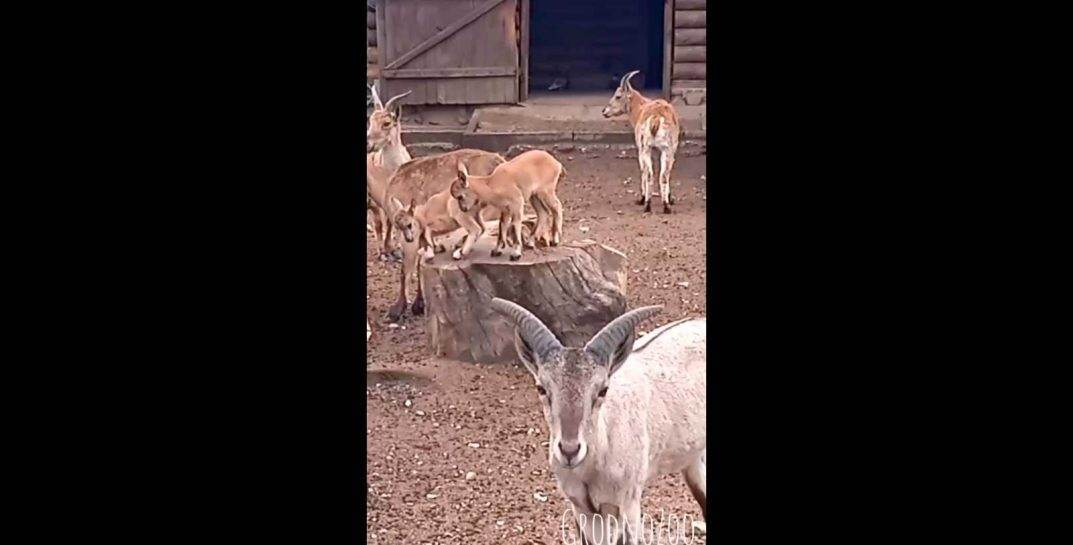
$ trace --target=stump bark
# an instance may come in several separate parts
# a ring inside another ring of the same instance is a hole
[[[512,262],[506,254],[495,258],[488,256],[496,241],[490,233],[481,238],[468,258],[456,261],[448,253],[439,254],[421,265],[421,281],[426,303],[429,348],[435,356],[477,363],[511,362],[515,360],[513,325],[488,305],[492,298],[499,297],[518,303],[538,316],[565,346],[581,346],[607,323],[626,311],[627,259],[621,252],[590,240],[569,243],[549,248],[525,249],[521,260]],[[447,237],[450,245],[459,236]]]

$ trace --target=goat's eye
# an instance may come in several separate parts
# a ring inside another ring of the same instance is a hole
[[[539,395],[544,396],[545,396],[547,392],[546,391],[542,386],[538,385],[536,386]]]
[[[390,127],[392,123],[388,122],[384,122],[383,124],[382,122],[382,128],[386,129]]]
[[[598,393],[598,397],[602,398],[606,396],[608,388],[607,387],[603,387]]]

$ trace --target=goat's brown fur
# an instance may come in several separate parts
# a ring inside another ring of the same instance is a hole
[[[399,167],[389,180],[386,193],[387,215],[393,220],[399,210],[393,202],[411,203],[415,206],[423,204],[432,196],[448,188],[457,177],[457,166],[460,162],[464,163],[471,172],[489,174],[500,164],[506,160],[498,154],[481,150],[461,149],[443,154],[415,159]],[[404,242],[402,246],[404,255],[401,270],[399,298],[389,311],[388,318],[396,322],[402,315],[407,304],[406,289],[407,280],[419,269],[417,240],[413,242]],[[419,281],[412,309],[415,314],[423,313],[424,302]],[[389,237],[393,221],[388,221]],[[482,214],[481,218],[489,218],[490,213],[495,211],[489,211],[489,215]]]

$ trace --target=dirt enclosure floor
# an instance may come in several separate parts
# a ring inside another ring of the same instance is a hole
[[[543,544],[580,543],[564,513],[568,507],[548,469],[548,432],[530,374],[516,364],[483,365],[434,359],[427,350],[424,319],[407,313],[399,325],[391,328],[384,317],[398,293],[399,264],[380,262],[371,233],[369,237],[367,310],[373,328],[368,350],[367,389],[367,542],[390,544]],[[705,156],[678,157],[672,179],[677,201],[673,214],[664,215],[660,198],[653,197],[652,214],[642,214],[642,207],[633,203],[640,191],[637,158],[621,158],[611,151],[553,151],[569,172],[557,191],[564,205],[564,242],[590,238],[624,252],[629,257],[628,308],[661,303],[665,311],[649,323],[662,324],[686,316],[706,315],[705,211],[706,207]],[[692,521],[704,520],[681,475],[667,475],[648,486],[642,505],[646,532],[661,531],[660,543],[673,543],[668,534],[678,528],[686,534],[677,543],[706,543],[705,535],[690,530]],[[562,526],[569,529],[564,541]]]

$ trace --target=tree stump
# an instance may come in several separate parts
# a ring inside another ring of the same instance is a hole
[[[495,244],[494,233],[487,233],[476,243],[469,257],[455,261],[448,252],[438,254],[430,261],[421,261],[421,279],[426,305],[429,347],[434,355],[462,361],[482,363],[510,362],[515,360],[513,325],[488,305],[492,298],[499,297],[518,303],[538,316],[565,346],[581,346],[607,323],[626,311],[627,259],[621,252],[590,240],[574,242],[551,248],[524,249],[522,260],[511,262],[506,254],[493,258],[488,254]],[[457,234],[445,238],[449,249],[461,236]]]

